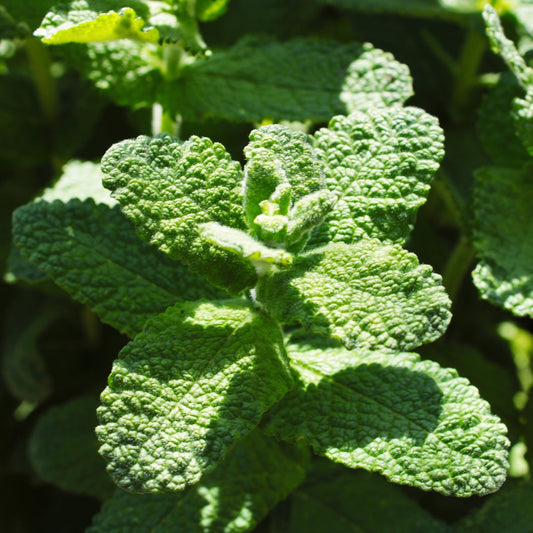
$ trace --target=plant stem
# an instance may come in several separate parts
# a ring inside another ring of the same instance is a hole
[[[465,276],[474,258],[475,252],[470,238],[463,234],[460,238],[446,264],[443,275],[443,284],[453,303],[458,293]]]
[[[52,75],[50,69],[50,57],[47,49],[37,37],[27,37],[25,44],[25,48],[36,88],[39,101],[44,116],[49,125],[56,121],[59,111],[59,105],[56,81]]]
[[[451,115],[456,121],[460,122],[465,113],[470,107],[470,96],[472,88],[475,85],[480,63],[487,46],[487,42],[485,36],[474,29],[470,28],[468,31],[462,48],[457,66],[455,80],[451,98]]]

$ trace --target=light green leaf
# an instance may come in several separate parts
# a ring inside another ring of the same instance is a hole
[[[507,533],[530,533],[533,520],[533,507],[531,503],[533,499],[533,482],[531,481],[508,485],[489,499],[481,508],[470,513],[456,526],[457,533],[499,533],[503,531]]]
[[[145,21],[137,16],[134,10],[130,8],[124,8],[118,13],[113,11],[95,16],[92,20],[87,20],[83,22],[74,23],[69,20],[56,27],[44,26],[35,31],[34,35],[41,37],[43,42],[47,44],[86,43],[98,41],[105,41],[121,39],[129,39],[144,42],[157,43],[160,37],[159,32],[156,28],[144,29]]]
[[[357,43],[344,45],[338,43],[308,39],[295,39],[282,43],[257,37],[247,37],[226,51],[216,51],[209,57],[199,59],[183,69],[179,78],[164,87],[161,96],[161,103],[172,112],[179,113],[186,119],[196,120],[206,116],[213,116],[236,121],[261,121],[267,117],[275,121],[311,119],[317,121],[329,120],[333,115],[347,112],[347,102],[352,102],[349,91],[360,93],[358,102],[362,102],[364,93],[368,94],[370,103],[381,99],[376,95],[383,92],[383,99],[387,101],[391,86],[401,87],[395,84],[396,76],[403,76],[393,63],[386,69],[395,79],[384,77],[373,85],[371,72],[363,77],[361,70],[362,66],[379,69],[383,68],[383,57],[370,52],[371,48]],[[352,68],[351,63],[359,58],[363,62]],[[402,95],[407,93],[402,89]]]
[[[239,163],[233,161],[223,146],[208,139],[194,136],[182,143],[165,134],[152,138],[144,136],[114,144],[102,158],[102,169],[105,174],[104,183],[121,205],[123,211],[133,222],[140,237],[156,246],[171,258],[180,260],[216,286],[235,292],[240,291],[255,284],[257,275],[249,262],[211,244],[199,235],[199,225],[206,222],[216,222],[237,229],[245,229],[244,216],[240,194],[242,171]]]
[[[520,316],[526,315],[533,316],[533,228],[531,222],[531,204],[530,200],[533,196],[532,167],[527,167],[523,170],[519,170],[495,167],[480,168],[476,173],[476,185],[474,189],[474,212],[475,216],[474,235],[474,242],[480,261],[473,273],[473,280],[483,298],[503,307]]]
[[[361,55],[349,65],[340,98],[346,105],[346,109],[349,114],[355,111],[365,111],[372,107],[388,107],[396,104],[403,105],[406,100],[413,95],[412,79],[407,66],[395,60],[391,53],[376,49],[371,45],[365,42]]]
[[[200,235],[209,242],[225,250],[227,250],[251,262],[260,276],[264,271],[274,264],[279,265],[288,265],[292,264],[293,257],[290,253],[281,248],[271,248],[258,241],[243,231],[213,223],[204,223],[199,226]]]
[[[255,430],[236,443],[219,466],[189,490],[176,494],[138,495],[119,491],[112,499],[105,503],[102,510],[94,519],[93,525],[86,533],[117,533],[126,530],[130,533],[215,533],[221,531],[232,533],[243,533],[251,530],[277,502],[287,497],[304,479],[308,457],[307,450],[300,448],[291,448],[263,435],[259,430]]]
[[[206,22],[215,20],[221,16],[226,12],[229,0],[196,0],[195,5],[196,16],[202,21]]]
[[[14,241],[24,255],[76,299],[92,308],[103,320],[132,337],[141,330],[146,320],[180,300],[191,300],[222,297],[223,293],[208,285],[182,265],[176,262],[139,240],[131,224],[117,207],[112,208],[104,204],[96,204],[90,199],[84,202],[74,199],[66,203],[59,201],[49,202],[41,200],[19,208],[14,214],[13,225]]]
[[[59,200],[65,203],[75,198],[82,200],[92,198],[98,204],[104,204],[112,207],[118,204],[111,196],[111,193],[103,187],[102,182],[104,175],[101,171],[100,164],[86,161],[71,160],[63,166],[61,177],[50,187],[46,188],[38,198],[51,203],[55,200]]]
[[[164,80],[160,68],[161,60],[158,56],[158,45],[150,42],[126,39],[82,44],[75,43],[62,45],[55,50],[75,69],[79,71],[99,88],[104,91],[119,104],[140,107],[151,105],[157,100],[156,92],[159,85]],[[76,26],[86,23],[93,23],[101,15],[113,11],[118,13],[125,5],[121,0],[76,0],[70,2],[56,5],[46,16],[36,34],[43,36],[53,36],[60,28]],[[166,12],[172,8],[165,2],[155,1],[129,0],[126,7],[134,10],[137,15],[150,24],[157,27],[161,35],[165,37],[173,32],[172,21],[177,25],[176,18]]]
[[[396,106],[388,108],[371,109],[366,113],[355,112],[347,117],[341,116],[334,117],[327,128],[320,129],[315,135],[317,153],[327,166],[326,176],[328,188],[337,196],[337,204],[326,220],[315,232],[310,241],[313,246],[323,245],[331,241],[355,242],[365,237],[378,238],[386,242],[403,244],[412,229],[418,208],[424,203],[434,174],[443,155],[443,134],[436,119],[418,108],[403,108]]]
[[[272,410],[266,429],[284,439],[294,441],[302,439],[313,447],[315,452],[352,468],[362,468],[382,474],[391,481],[461,497],[486,494],[497,490],[506,478],[508,441],[505,427],[490,411],[489,405],[479,397],[477,389],[453,370],[440,368],[435,362],[421,360],[414,354],[385,351],[347,351],[342,348],[326,348],[309,345],[288,344],[288,349],[292,367],[300,375],[300,383]]]
[[[249,144],[245,147],[244,152],[248,161],[245,167],[244,198],[244,206],[247,222],[253,233],[263,238],[262,228],[256,219],[265,213],[262,202],[276,203],[277,211],[281,216],[287,216],[291,206],[310,193],[316,192],[325,187],[324,163],[317,158],[312,142],[312,137],[301,131],[296,131],[282,125],[270,125],[252,131]],[[277,188],[283,186],[287,188],[282,194]],[[281,197],[275,199],[276,194]]]
[[[395,350],[411,349],[424,343],[433,341],[444,333],[450,319],[450,302],[441,284],[441,279],[428,265],[419,265],[416,256],[395,245],[385,245],[376,240],[363,240],[351,245],[336,243],[313,251],[296,258],[291,269],[277,272],[260,280],[257,289],[257,297],[275,318],[286,324],[300,323],[311,331],[337,338],[350,349],[357,348],[387,348]]]
[[[492,49],[496,54],[500,54],[525,90],[529,87],[533,85],[533,69],[528,66],[525,61],[518,52],[513,42],[505,36],[500,20],[496,11],[491,5],[486,4],[483,11],[483,15],[486,25],[486,30]]]
[[[187,303],[170,308],[153,319],[138,336],[123,349],[113,367],[107,387],[101,395],[102,404],[98,411],[100,424],[97,428],[97,435],[102,444],[100,452],[108,462],[108,471],[120,487],[137,492],[175,492],[195,483],[206,473],[214,469],[237,439],[249,433],[258,423],[263,413],[284,395],[292,384],[281,333],[278,325],[266,315],[253,312],[244,299],[224,302],[200,304]]]
[[[85,494],[104,500],[113,493],[115,487],[105,470],[105,463],[98,454],[98,442],[94,433],[94,428],[97,422],[96,418],[97,398],[83,396],[51,409],[40,417],[30,439],[29,448],[30,459],[40,478],[69,492]]]
[[[451,533],[451,527],[433,517],[400,489],[379,476],[361,470],[352,471],[330,462],[316,469],[315,478],[312,478],[291,495],[290,526],[280,529],[278,533],[367,533]]]

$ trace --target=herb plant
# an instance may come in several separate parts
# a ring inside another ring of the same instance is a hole
[[[441,121],[418,105],[406,104],[414,92],[408,67],[375,45],[315,38],[312,29],[322,14],[334,25],[370,10],[368,23],[384,25],[396,2],[330,1],[294,5],[303,28],[277,38],[239,33],[231,46],[209,48],[200,30],[221,43],[239,16],[240,0],[154,1],[76,0],[61,4],[34,2],[40,18],[13,1],[0,7],[6,51],[2,79],[7,95],[24,86],[43,117],[37,128],[23,130],[28,139],[40,139],[29,165],[47,163],[58,180],[14,212],[6,281],[28,287],[6,327],[3,370],[11,394],[22,401],[16,416],[33,424],[28,453],[39,477],[70,492],[87,494],[103,503],[86,526],[88,532],[403,531],[488,531],[510,521],[505,509],[514,510],[513,532],[529,531],[531,484],[527,479],[527,456],[517,459],[521,446],[530,444],[529,359],[533,344],[526,322],[511,322],[509,315],[533,317],[528,211],[532,149],[533,72],[525,54],[533,36],[528,2],[481,7],[478,2],[404,2],[402,8],[415,26],[436,16],[436,35],[443,25],[470,25],[457,64],[433,34],[422,34],[431,53],[455,75]],[[43,339],[55,323],[68,322],[72,304],[63,293],[84,305],[84,332],[92,331],[91,350],[108,354],[99,378],[80,380],[58,401],[42,352]],[[67,110],[89,117],[78,99],[89,94],[97,118],[88,119],[85,136],[98,138],[98,109],[128,109],[143,133],[109,141],[99,162],[78,159],[84,138],[65,140],[65,133],[76,130]],[[488,42],[509,66],[511,72],[477,79]],[[465,502],[453,499],[496,493],[510,470],[513,478],[479,510],[441,512]],[[494,351],[487,330],[500,323],[500,344],[516,359],[516,376]],[[479,140],[487,154],[463,162],[459,146],[470,135]],[[263,24],[292,17],[283,2],[268,0]],[[474,257],[473,282],[481,297],[500,307],[484,307],[463,279]],[[474,117],[475,85],[480,79],[491,85]],[[451,218],[459,243],[454,248],[442,228]],[[499,15],[516,34],[518,46],[505,36]],[[59,97],[68,86],[78,97],[66,105]],[[17,155],[6,149],[5,158],[17,173]],[[89,310],[128,339],[98,324]],[[442,276],[427,263],[435,259]]]

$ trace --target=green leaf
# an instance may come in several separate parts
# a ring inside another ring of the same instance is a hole
[[[221,16],[226,12],[229,0],[196,0],[195,5],[196,16],[202,21],[206,22],[215,20]]]
[[[530,533],[533,519],[533,508],[531,504],[533,497],[533,482],[529,481],[507,486],[489,499],[480,509],[472,512],[456,526],[457,533],[499,533],[503,531],[507,533]]]
[[[491,5],[486,4],[483,11],[483,15],[486,25],[486,32],[490,42],[493,52],[497,54],[500,54],[525,90],[530,86],[533,86],[533,69],[528,66],[523,58],[521,57],[512,41],[506,38],[500,20],[496,11]]]
[[[115,533],[126,530],[130,533],[211,533],[222,531],[237,533],[250,531],[276,503],[289,495],[304,479],[308,455],[305,449],[288,447],[255,430],[236,443],[219,466],[189,490],[176,494],[143,495],[118,492],[112,499],[105,503],[102,510],[95,518],[92,526],[86,533]]]
[[[517,134],[519,126],[517,119],[513,110],[518,97],[523,96],[523,90],[517,82],[515,77],[510,73],[504,73],[497,84],[485,97],[479,109],[479,117],[477,127],[479,137],[483,144],[483,148],[498,165],[519,168],[524,164],[531,161],[530,156],[519,141]]]
[[[200,235],[212,244],[222,249],[227,250],[251,262],[260,276],[274,264],[281,265],[290,265],[293,259],[292,255],[288,252],[281,248],[271,248],[264,245],[243,231],[213,223],[205,223],[200,225]]]
[[[97,453],[98,443],[94,433],[96,422],[96,408],[98,404],[97,398],[84,396],[70,401],[60,406],[52,408],[40,417],[30,439],[29,448],[30,459],[40,478],[59,487],[65,491],[88,495],[104,500],[113,493],[115,487],[105,470],[105,463]]]
[[[45,283],[49,281],[49,277],[35,265],[26,258],[16,246],[12,246],[9,253],[6,264],[6,270],[4,276],[4,281],[9,284],[20,283],[26,283],[31,285]]]
[[[108,471],[120,487],[137,492],[175,492],[195,483],[207,472],[213,470],[236,440],[250,432],[258,423],[262,414],[285,394],[292,384],[281,333],[278,325],[266,315],[253,312],[244,300],[200,304],[188,303],[170,308],[147,324],[143,332],[123,349],[114,365],[106,388],[101,396],[102,404],[98,411],[100,424],[97,428],[97,435],[102,444],[100,452],[108,462]]]
[[[300,382],[271,412],[266,430],[289,441],[303,440],[312,446],[315,452],[352,468],[361,468],[380,473],[393,482],[462,497],[487,494],[498,489],[506,478],[508,441],[505,436],[506,428],[490,411],[489,405],[479,397],[477,389],[453,370],[440,368],[435,362],[421,360],[414,354],[385,351],[347,351],[342,348],[326,348],[307,345],[288,344],[291,367],[300,375]]]
[[[186,119],[196,120],[206,116],[213,116],[236,121],[261,121],[267,117],[275,121],[312,119],[316,121],[329,120],[333,115],[347,112],[347,102],[353,102],[349,92],[368,93],[370,102],[380,100],[376,93],[382,92],[384,101],[397,76],[403,76],[393,63],[386,69],[395,79],[390,79],[386,76],[372,85],[372,74],[362,75],[361,67],[380,70],[383,66],[383,57],[376,53],[371,53],[371,48],[357,43],[346,45],[309,39],[297,39],[281,43],[255,36],[242,39],[229,50],[216,52],[183,68],[180,77],[162,88],[161,103],[173,113],[179,113]],[[352,68],[351,63],[359,58],[361,62]]]
[[[365,237],[378,238],[386,242],[403,244],[408,236],[413,226],[417,210],[425,201],[434,174],[443,155],[443,134],[436,119],[418,108],[403,108],[396,106],[390,108],[372,109],[365,113],[359,112],[353,113],[347,117],[341,116],[334,117],[327,128],[320,129],[315,135],[317,153],[327,166],[326,176],[328,187],[338,198],[336,206],[311,238],[311,245],[318,246],[332,241],[355,242]]]
[[[265,214],[264,202],[268,202],[273,207],[277,207],[276,212],[283,216],[287,216],[292,205],[311,193],[316,192],[325,187],[324,164],[317,158],[312,142],[312,137],[302,132],[278,125],[270,125],[252,131],[249,144],[245,147],[244,152],[248,160],[245,169],[244,196],[244,206],[247,222],[253,233],[262,238],[262,227],[256,218]],[[285,186],[286,190],[281,194],[280,186]],[[273,197],[276,193],[280,198]]]
[[[397,350],[411,349],[424,343],[433,341],[444,333],[450,319],[450,302],[441,284],[441,279],[428,265],[419,265],[416,256],[395,245],[385,245],[375,240],[363,240],[351,245],[337,243],[297,257],[291,269],[277,272],[260,280],[257,289],[257,297],[275,318],[286,324],[300,323],[313,332],[337,338],[350,349],[357,348],[387,348]]]
[[[532,229],[530,199],[533,195],[532,166],[519,170],[495,167],[480,168],[476,173],[476,185],[474,191],[474,212],[475,216],[474,235],[474,243],[480,261],[473,273],[473,279],[482,297],[520,316],[526,315],[533,316],[533,279],[531,266],[533,259],[533,233]]]
[[[26,257],[35,264],[73,297],[92,308],[105,321],[131,337],[140,331],[147,319],[179,301],[221,297],[223,293],[209,286],[183,266],[139,240],[131,224],[116,206],[112,208],[104,204],[96,204],[90,199],[83,202],[76,198],[66,203],[57,200],[53,202],[40,200],[17,209],[13,219],[14,242]]]
[[[361,55],[349,65],[340,98],[346,105],[347,112],[364,111],[372,107],[388,107],[394,105],[403,105],[406,100],[413,95],[412,79],[407,66],[395,60],[392,54],[373,47],[368,43],[364,43]]]
[[[44,25],[33,33],[37,36],[41,37],[43,42],[47,44],[86,43],[97,41],[105,41],[121,39],[129,39],[144,42],[157,43],[160,37],[159,32],[156,28],[144,29],[145,22],[137,16],[134,10],[130,8],[124,8],[118,13],[113,11],[95,16],[92,20],[74,23],[69,20],[57,27]]]
[[[380,477],[361,470],[351,471],[330,462],[317,470],[316,475],[291,495],[290,526],[280,529],[280,533],[373,533],[451,533],[451,527],[433,517],[425,510],[396,487]]]
[[[105,174],[104,185],[111,190],[121,205],[124,213],[132,220],[140,237],[156,246],[171,258],[180,260],[216,286],[235,292],[255,285],[256,279],[255,271],[249,262],[217,247],[202,238],[199,232],[199,225],[206,222],[216,222],[237,229],[245,229],[240,189],[242,180],[242,171],[239,163],[233,161],[223,146],[208,139],[194,136],[182,143],[166,134],[152,138],[144,136],[114,144],[102,158],[102,169]]]

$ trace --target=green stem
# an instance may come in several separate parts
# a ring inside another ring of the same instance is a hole
[[[470,108],[470,97],[472,88],[477,82],[477,76],[480,64],[487,46],[487,42],[485,36],[474,29],[470,29],[467,34],[462,48],[457,66],[455,80],[451,100],[451,114],[454,119],[460,122],[465,113]]]
[[[59,101],[56,81],[52,75],[50,69],[50,57],[47,49],[38,38],[30,37],[26,39],[25,46],[39,101],[43,114],[47,122],[51,124],[55,121],[59,113]]]
[[[462,235],[448,260],[443,273],[443,284],[447,291],[453,303],[458,293],[465,276],[474,258],[475,252],[471,240],[466,235]]]

